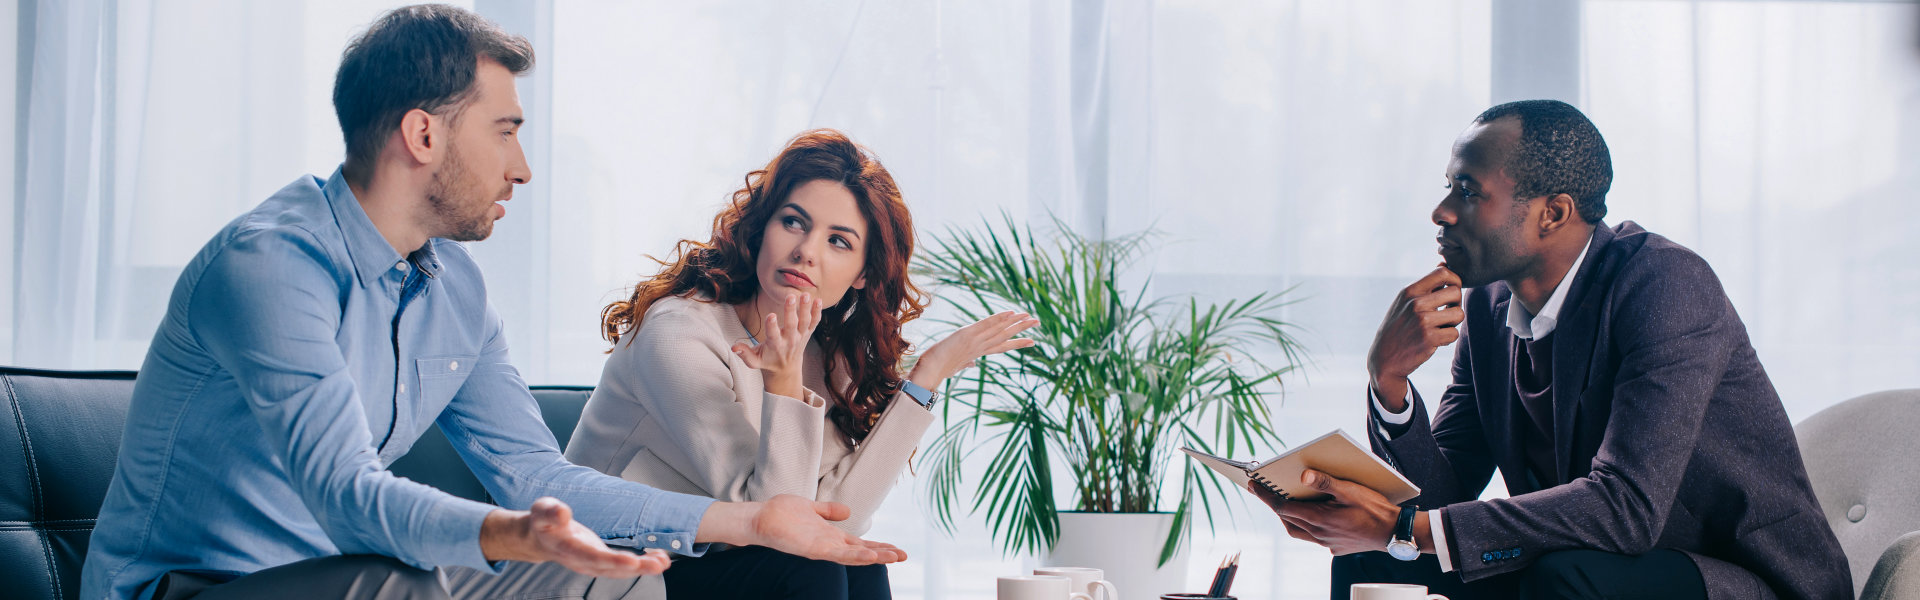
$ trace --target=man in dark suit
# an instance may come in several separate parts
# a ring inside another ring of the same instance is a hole
[[[1416,582],[1457,598],[1850,598],[1847,562],[1810,489],[1791,425],[1739,318],[1710,267],[1696,253],[1629,221],[1612,228],[1602,222],[1612,175],[1608,149],[1596,128],[1576,108],[1557,101],[1524,101],[1497,106],[1481,114],[1455,143],[1447,173],[1449,193],[1433,212],[1443,264],[1397,296],[1370,349],[1370,436],[1374,451],[1421,487],[1422,495],[1401,508],[1362,486],[1309,471],[1302,480],[1334,495],[1329,502],[1287,502],[1255,486],[1294,537],[1319,543],[1335,552],[1333,597],[1347,598],[1349,583]],[[1457,342],[1451,380],[1432,419],[1406,378],[1441,346]],[[1512,497],[1477,501],[1497,466]]]

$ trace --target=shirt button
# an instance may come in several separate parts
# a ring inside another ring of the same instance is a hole
[[[451,371],[457,371],[459,367],[458,361],[453,361],[449,363],[449,367]]]
[[[406,388],[405,384],[398,384],[398,393],[402,394],[406,394]]]
[[[403,260],[395,264],[395,269],[403,272],[407,271],[409,267],[407,262]]]
[[[647,541],[649,542],[653,542],[657,541],[657,536],[653,535],[648,535],[647,537]]]
[[[676,539],[670,542],[670,547],[674,549],[679,549],[682,545],[681,541]]]

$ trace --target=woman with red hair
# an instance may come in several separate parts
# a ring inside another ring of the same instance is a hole
[[[911,219],[890,173],[865,149],[833,129],[801,133],[763,169],[752,172],[715,221],[710,241],[682,240],[660,273],[636,284],[630,297],[603,310],[603,335],[615,346],[566,452],[570,461],[663,489],[733,501],[760,501],[784,493],[846,504],[848,515],[836,524],[852,535],[863,533],[929,425],[941,383],[982,356],[1032,346],[1032,340],[1014,337],[1038,321],[1013,311],[988,317],[928,347],[904,376],[898,368],[907,348],[901,325],[921,315],[926,302],[907,274],[915,239]],[[665,575],[669,598],[890,598],[885,566],[847,567],[748,546],[677,561]]]

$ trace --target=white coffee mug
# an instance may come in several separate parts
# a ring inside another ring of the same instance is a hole
[[[1071,580],[1071,591],[1076,592],[1083,592],[1092,598],[1100,600],[1118,600],[1119,594],[1114,584],[1104,579],[1104,571],[1098,568],[1078,567],[1046,567],[1035,569],[1033,574],[1065,577]],[[1102,590],[1096,595],[1096,589]]]
[[[999,577],[997,581],[997,600],[1092,600],[1087,594],[1071,592],[1072,580],[1065,577],[1039,575],[1041,576],[1013,576]]]
[[[1350,589],[1352,600],[1448,600],[1445,596],[1434,594],[1429,595],[1425,586],[1409,584],[1373,583],[1353,584]]]

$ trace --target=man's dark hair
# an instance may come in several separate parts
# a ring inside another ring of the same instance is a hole
[[[526,38],[508,33],[472,11],[440,4],[401,7],[384,14],[347,46],[335,79],[333,101],[346,143],[345,171],[349,179],[365,181],[386,142],[407,112],[417,108],[456,120],[460,110],[472,97],[479,60],[483,58],[496,62],[518,76],[533,67],[534,52]]]
[[[1515,197],[1522,200],[1548,195],[1566,193],[1574,199],[1578,214],[1588,223],[1598,223],[1606,214],[1605,196],[1611,186],[1612,174],[1610,154],[1603,138],[1591,121],[1575,107],[1557,100],[1526,100],[1501,104],[1487,110],[1474,119],[1477,123],[1490,124],[1500,118],[1512,116],[1519,120],[1521,131],[1517,144],[1510,149],[1503,168],[1516,184]]]

